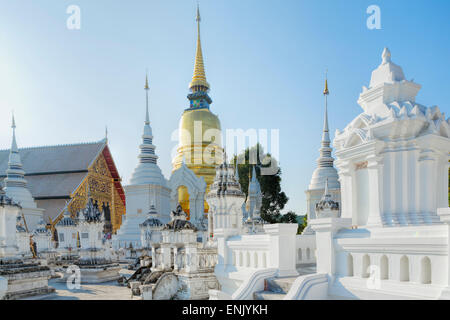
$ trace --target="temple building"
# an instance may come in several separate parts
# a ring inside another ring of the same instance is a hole
[[[85,192],[87,183],[90,186],[94,203],[105,216],[106,222],[105,230],[114,232],[120,227],[125,210],[125,195],[121,184],[121,180],[113,160],[106,138],[98,142],[24,148],[17,148],[14,130],[11,150],[0,150],[0,179],[4,185],[6,194],[22,205],[25,216],[30,222],[29,226],[30,231],[34,229],[33,225],[38,223],[42,217],[46,223],[51,224],[53,231],[57,222],[63,218],[63,213],[66,206],[73,218],[86,204],[87,200]],[[30,213],[38,209],[39,213],[34,219],[29,220]],[[31,194],[25,198],[26,192]],[[15,122],[12,127],[15,129]]]
[[[190,106],[184,111],[179,124],[179,145],[177,150],[177,154],[173,161],[173,172],[181,167],[184,159],[188,168],[192,170],[198,177],[203,177],[207,185],[206,192],[207,194],[215,176],[215,168],[217,164],[221,162],[222,155],[221,138],[221,126],[218,116],[209,111],[212,100],[208,94],[210,86],[206,79],[200,36],[200,15],[199,8],[197,8],[197,44],[193,78],[189,86],[191,92],[187,97],[190,102]],[[190,219],[190,196],[186,186],[181,186],[177,189],[179,202],[184,210]],[[204,213],[208,212],[208,204],[204,200]]]

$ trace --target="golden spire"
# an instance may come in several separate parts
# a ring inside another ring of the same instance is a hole
[[[329,93],[327,79],[327,73],[326,71],[325,86],[323,93],[324,95],[328,95]]]
[[[197,31],[198,35],[197,40],[196,56],[195,58],[194,73],[192,79],[190,83],[189,88],[194,92],[201,90],[209,90],[209,84],[206,80],[205,70],[204,65],[201,45],[200,34],[200,24],[201,18],[200,16],[199,5],[197,5],[197,14],[196,18],[197,24]]]

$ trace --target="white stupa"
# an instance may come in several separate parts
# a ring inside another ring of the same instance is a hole
[[[146,92],[146,114],[144,127],[144,131],[142,136],[143,142],[139,147],[140,151],[138,156],[139,162],[133,173],[128,185],[124,187],[126,198],[126,212],[125,219],[121,227],[113,238],[114,247],[129,247],[130,242],[135,249],[141,247],[141,233],[139,225],[143,223],[147,217],[148,210],[153,204],[156,211],[160,213],[159,219],[164,223],[169,222],[170,206],[170,189],[167,181],[163,175],[161,170],[157,164],[158,157],[155,153],[155,145],[153,145],[153,137],[149,119],[148,104],[148,79],[146,78],[145,88]]]
[[[307,190],[305,191],[307,199],[307,212],[308,224],[303,233],[306,234],[310,234],[314,232],[309,225],[309,220],[317,218],[316,209],[316,205],[321,199],[325,191],[325,184],[328,183],[328,191],[333,200],[339,203],[340,201],[340,186],[338,173],[333,164],[335,159],[331,156],[332,151],[329,133],[327,103],[327,97],[329,93],[327,79],[325,81],[325,88],[323,93],[325,98],[325,104],[324,123],[320,152],[320,156],[317,160],[318,165],[313,174]]]
[[[4,180],[5,191],[6,195],[21,206],[25,217],[25,222],[28,228],[29,232],[32,232],[43,218],[44,209],[39,209],[30,191],[27,187],[27,182],[25,178],[25,170],[24,172],[16,140],[15,131],[16,126],[14,117],[13,115],[12,122],[13,135],[9,158],[8,167],[6,171],[6,177]]]

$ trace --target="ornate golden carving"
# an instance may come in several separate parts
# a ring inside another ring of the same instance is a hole
[[[86,207],[87,199],[87,191],[88,185],[92,200],[97,203],[99,210],[103,212],[103,204],[109,205],[111,216],[112,231],[115,232],[119,229],[122,222],[122,217],[125,213],[125,206],[117,190],[114,185],[114,180],[110,172],[105,159],[101,153],[93,164],[88,168],[88,172],[86,176],[75,191],[71,195],[71,199],[68,205],[68,209],[72,217],[75,217],[79,211]],[[52,227],[63,217],[63,211],[52,223]]]

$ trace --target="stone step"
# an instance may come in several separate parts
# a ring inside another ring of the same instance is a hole
[[[287,294],[289,291],[293,283],[296,279],[298,277],[279,277],[281,278],[276,278],[266,279],[265,282],[265,289],[272,292],[276,293]]]
[[[281,293],[277,293],[270,291],[259,291],[261,292],[256,292],[252,295],[254,295],[254,300],[283,300],[286,294]]]

